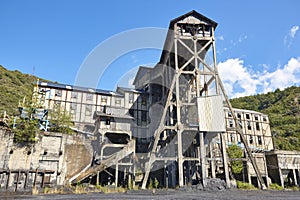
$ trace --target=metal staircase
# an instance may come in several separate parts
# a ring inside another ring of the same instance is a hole
[[[95,176],[97,173],[103,171],[108,168],[115,165],[122,164],[122,160],[131,154],[135,152],[135,140],[130,140],[126,146],[125,146],[119,151],[113,154],[109,157],[101,161],[99,165],[94,165],[89,168],[85,171],[80,173],[72,182],[72,183],[76,183],[81,181],[89,177]]]

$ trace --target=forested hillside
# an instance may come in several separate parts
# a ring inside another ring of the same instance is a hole
[[[31,98],[31,94],[33,89],[34,84],[37,80],[37,77],[28,74],[24,74],[19,71],[15,70],[16,71],[10,71],[6,69],[2,66],[0,64],[0,116],[2,116],[3,112],[6,111],[8,115],[14,115],[19,113],[18,110],[18,103],[21,99],[21,102],[25,96],[28,100],[28,98]]]
[[[233,107],[237,108],[253,110],[268,114],[270,119],[272,133],[274,134],[276,143],[276,147],[280,149],[291,150],[300,150],[300,87],[293,86],[281,91],[282,90],[277,89],[276,91],[265,94],[261,94],[233,99],[231,101]]]

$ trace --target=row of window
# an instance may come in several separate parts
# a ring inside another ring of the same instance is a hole
[[[86,96],[86,100],[88,101],[92,101],[93,99],[93,94],[89,93],[87,93]],[[78,96],[78,92],[76,92],[72,91],[71,94],[71,98],[73,99],[77,99]],[[55,90],[55,96],[60,97],[62,96],[62,90]],[[101,103],[107,103],[107,96],[101,96]],[[115,104],[121,104],[121,98],[115,98]]]
[[[250,135],[249,138],[249,144],[252,145],[254,144],[254,137],[257,137],[257,145],[262,145],[262,136],[254,136]],[[235,143],[236,141],[235,142],[235,138],[234,134],[230,134],[230,140],[229,138],[230,142]]]
[[[246,112],[245,117],[247,120],[251,120],[250,119],[251,114],[247,113]],[[237,118],[239,119],[243,118],[242,117],[241,113],[236,113]],[[259,115],[254,115],[254,120],[257,121],[259,120]],[[263,121],[266,122],[267,122],[267,117],[266,116],[262,116]],[[228,117],[232,117],[232,113],[230,112],[228,112]]]
[[[229,119],[228,121],[229,123],[229,127],[232,128],[234,127],[234,123],[233,119]],[[247,128],[248,130],[252,130],[252,127],[250,121],[247,121]],[[260,129],[260,123],[258,122],[256,122],[255,125],[256,130],[259,131]],[[240,122],[239,120],[239,124],[242,129],[243,127],[241,120]]]

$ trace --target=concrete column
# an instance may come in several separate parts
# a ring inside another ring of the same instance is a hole
[[[214,140],[211,140],[209,144],[210,152],[210,159],[211,173],[212,178],[216,178],[215,167],[215,162],[213,152],[213,145],[212,141]]]
[[[284,181],[282,173],[281,168],[278,169],[279,175],[280,183],[283,188],[284,188]]]
[[[116,164],[115,175],[115,186],[117,189],[118,185],[118,163]]]
[[[293,173],[294,185],[297,186],[297,181],[296,170],[294,168],[292,171]]]
[[[227,157],[226,146],[225,135],[222,133],[218,134],[220,135],[221,142],[222,152],[223,161],[225,180],[228,188],[230,188],[230,182],[229,175],[228,162]]]
[[[178,130],[177,136],[178,142],[177,140],[178,144],[178,164],[179,184],[180,188],[182,186],[184,186],[183,168],[183,162],[182,145],[182,130]]]
[[[97,171],[96,182],[97,187],[99,184],[99,171]]]
[[[206,157],[205,159],[206,155],[206,151],[204,141],[204,134],[203,132],[199,132],[200,149],[200,155],[201,171],[201,175],[203,187],[206,187]]]

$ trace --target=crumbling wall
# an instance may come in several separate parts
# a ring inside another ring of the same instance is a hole
[[[89,165],[92,157],[92,152],[91,141],[83,135],[70,135],[59,133],[43,132],[38,137],[38,141],[33,145],[22,146],[18,145],[13,142],[13,133],[6,129],[0,129],[0,190],[7,190],[14,191],[27,190],[33,187],[42,187],[49,186],[49,187],[66,184],[69,178],[82,170],[88,165]]]

